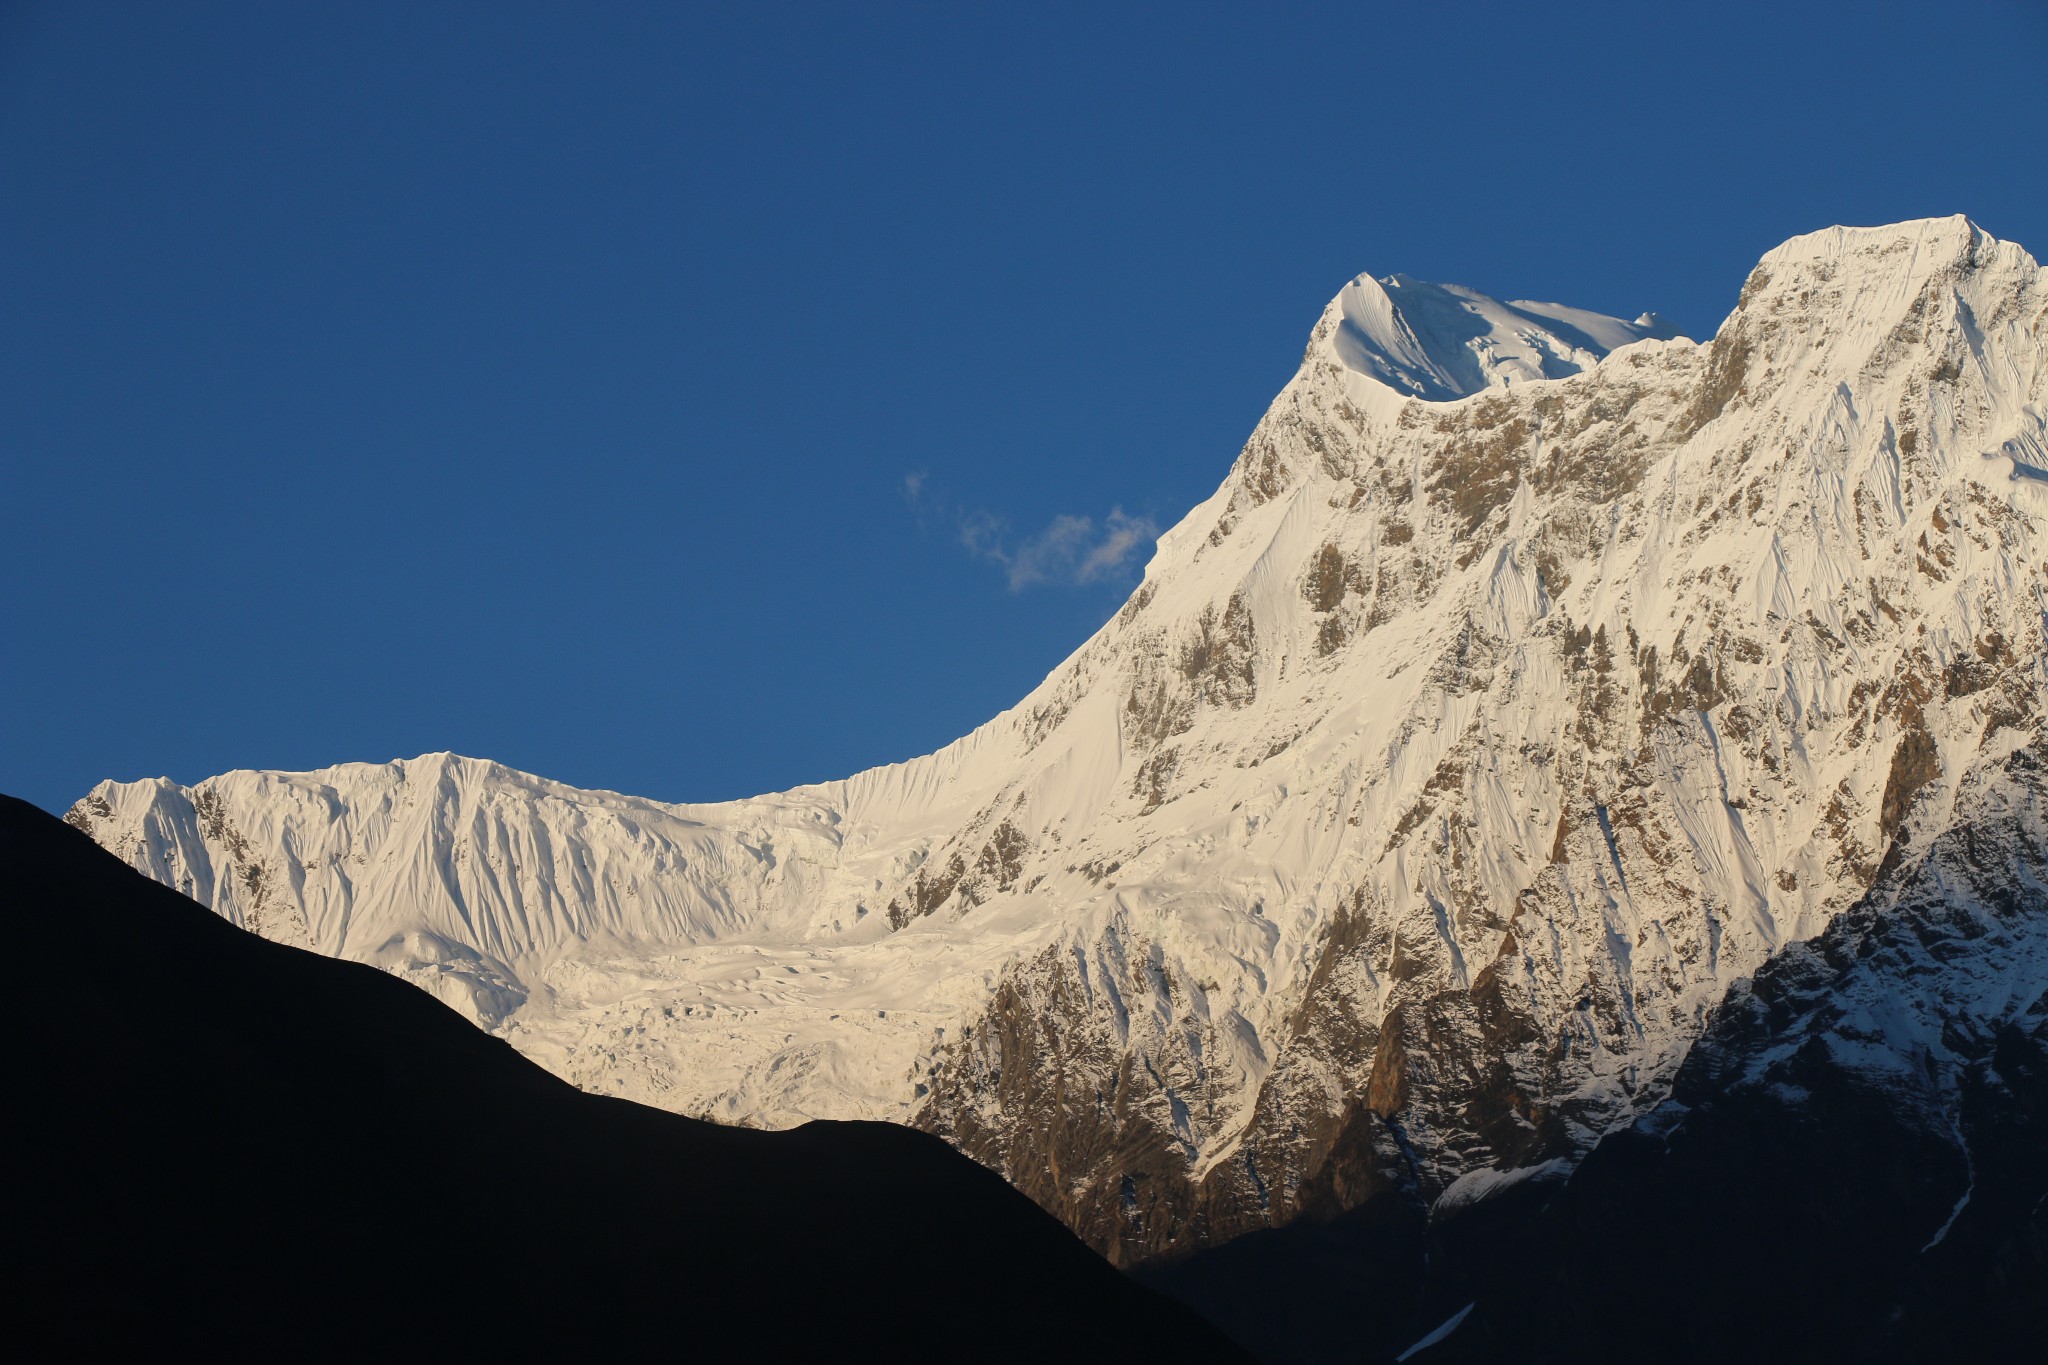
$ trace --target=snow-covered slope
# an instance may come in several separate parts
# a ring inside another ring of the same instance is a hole
[[[1886,861],[1946,828],[1959,782],[2010,752],[2042,699],[2043,525],[2048,506],[2048,282],[2028,254],[1958,218],[1798,237],[1764,258],[1711,345],[1646,337],[1639,325],[1404,280],[1354,280],[1324,312],[1302,362],[1218,491],[1166,535],[1131,601],[1022,703],[937,754],[820,786],[723,806],[675,806],[571,789],[461,758],[97,787],[70,817],[135,865],[270,936],[381,964],[424,985],[585,1087],[758,1123],[869,1115],[922,1123],[1003,1172],[1109,1252],[1127,1260],[1289,1218],[1309,1200],[1367,1198],[1390,1143],[1432,1191],[1469,1171],[1569,1155],[1658,1100],[1708,1010],[1737,980],[1859,899]]]
[[[1629,322],[1588,311],[1529,301],[1502,302],[1461,286],[1432,284],[1398,273],[1381,279],[1361,274],[1341,291],[1325,316],[1335,324],[1332,349],[1341,363],[1406,395],[1439,401],[1468,396],[1487,388],[1574,375],[1594,366],[1606,353],[1642,339],[1675,339],[1677,332],[1651,313]]]
[[[2032,739],[2001,763],[1980,763],[1957,792],[1954,825],[1882,875],[1867,897],[1814,940],[1788,948],[1731,991],[1679,1070],[1671,1098],[1600,1143],[1533,1217],[1463,1243],[1472,1266],[1419,1320],[1438,1321],[1471,1304],[1453,1340],[1420,1360],[1561,1362],[1627,1358],[1655,1340],[1657,1359],[1681,1362],[1852,1360],[1882,1362],[2025,1360],[2038,1357],[2048,1310],[2048,891],[2048,738],[2036,722]]]

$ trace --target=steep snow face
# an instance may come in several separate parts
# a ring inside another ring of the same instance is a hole
[[[2048,736],[2039,722],[2002,761],[1987,761],[1971,772],[1957,795],[1953,824],[1897,863],[1861,904],[1812,941],[1793,945],[1732,991],[1686,1063],[1678,1095],[1656,1111],[1653,1128],[1684,1123],[1685,1109],[1761,1091],[1794,1106],[1817,1083],[1849,1081],[1882,1095],[1894,1118],[1956,1148],[1963,1187],[1949,1217],[1925,1226],[1929,1246],[1938,1243],[1969,1196],[1965,1101],[1972,1070],[1988,1071],[2003,1034],[2016,1028],[2048,1059]]]
[[[1593,366],[1607,353],[1642,339],[1675,339],[1676,331],[1650,313],[1631,323],[1588,311],[1528,301],[1505,303],[1461,286],[1432,284],[1399,273],[1379,280],[1363,274],[1348,284],[1331,304],[1317,330],[1343,365],[1404,395],[1443,402],[1487,389],[1577,374]]]
[[[332,955],[376,963],[414,981],[482,1024],[496,1024],[528,1002],[528,974],[566,952],[604,944],[710,943],[739,930],[774,923],[781,907],[802,903],[838,856],[837,814],[828,804],[795,795],[715,808],[715,829],[690,808],[572,789],[486,762],[442,754],[380,765],[356,764],[306,774],[235,772],[183,789],[166,781],[101,785],[70,813],[141,870],[266,937]]]
[[[1950,828],[1900,857],[1864,898],[1813,940],[1787,948],[1731,991],[1678,1071],[1671,1098],[1601,1142],[1529,1222],[1491,1240],[1519,1252],[1501,1257],[1487,1244],[1474,1326],[1484,1340],[1542,1342],[1542,1360],[1621,1359],[1655,1339],[1660,1360],[2016,1360],[2040,1355],[2043,1208],[2048,1208],[2048,1166],[2040,1159],[2048,1120],[2048,744],[2040,725],[2004,761],[1979,763],[1961,783]],[[1757,1274],[1759,1248],[1782,1273]]]
[[[2043,698],[2043,522],[2048,509],[2048,284],[2033,259],[1960,218],[1802,236],[1766,256],[1712,343],[1624,339],[1629,323],[1447,290],[1358,280],[1323,313],[1303,361],[1215,494],[1166,535],[1131,601],[1021,704],[930,757],[755,801],[682,807],[566,788],[458,758],[95,788],[71,818],[138,867],[266,934],[382,965],[420,982],[582,1086],[755,1123],[860,1115],[920,1122],[994,1167],[1124,1261],[1365,1198],[1394,1178],[1435,1193],[1465,1172],[1566,1157],[1659,1099],[1711,1004],[1783,945],[1818,934],[1901,849],[1950,825],[1957,783],[2008,752]],[[1450,346],[1446,309],[1486,321],[1492,349]],[[1489,319],[1486,307],[1540,320],[1546,342]]]

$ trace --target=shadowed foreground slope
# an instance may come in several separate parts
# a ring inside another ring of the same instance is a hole
[[[9,1260],[19,1267],[10,1336],[34,1331],[87,1348],[166,1346],[324,1354],[449,1350],[466,1357],[731,1352],[776,1359],[874,1350],[896,1358],[1152,1355],[1231,1359],[1232,1349],[1185,1311],[1127,1280],[1000,1179],[921,1133],[882,1124],[816,1123],[783,1134],[729,1129],[575,1091],[412,987],[373,969],[270,944],[131,870],[50,815],[0,797],[0,851],[15,949],[16,1142]]]

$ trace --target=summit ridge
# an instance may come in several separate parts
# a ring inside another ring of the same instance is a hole
[[[1463,286],[1428,283],[1402,273],[1377,279],[1363,274],[1348,284],[1333,301],[1317,331],[1328,329],[1331,349],[1346,367],[1385,384],[1398,393],[1430,401],[1451,401],[1489,389],[1582,373],[1617,348],[1645,339],[1674,340],[1677,330],[1648,312],[1633,322],[1563,305],[1525,301],[1503,302]]]

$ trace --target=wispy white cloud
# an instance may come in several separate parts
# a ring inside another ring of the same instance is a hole
[[[1089,516],[1059,515],[1043,530],[1021,542],[1014,552],[1006,552],[999,544],[983,552],[1005,567],[1012,592],[1041,583],[1086,585],[1122,576],[1144,549],[1157,539],[1159,529],[1149,518],[1128,516],[1117,506],[1099,524]]]
[[[1001,566],[1012,593],[1036,586],[1083,586],[1127,577],[1160,534],[1158,526],[1149,517],[1129,515],[1115,506],[1100,520],[1085,515],[1059,514],[1040,531],[1016,541],[1002,520],[984,510],[960,508],[926,496],[926,471],[917,471],[903,477],[902,490],[923,523],[928,515],[950,524],[961,546],[974,556]]]

